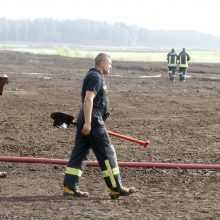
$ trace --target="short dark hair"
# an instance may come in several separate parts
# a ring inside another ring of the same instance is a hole
[[[108,58],[110,58],[111,60],[111,58],[108,54],[104,53],[100,53],[96,56],[95,61],[95,65],[100,64],[100,63]]]

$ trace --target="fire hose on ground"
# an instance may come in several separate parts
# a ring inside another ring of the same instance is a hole
[[[118,162],[119,166],[122,167],[129,167],[144,168],[148,168],[169,169],[201,169],[216,170],[220,170],[220,165],[216,164],[188,164],[168,163],[148,162]],[[61,159],[43,158],[24,157],[4,156],[0,156],[0,162],[24,163],[31,163],[50,164],[63,165],[67,165],[68,161],[68,160]],[[92,167],[98,167],[98,162],[96,161],[87,161],[85,166]]]
[[[146,162],[118,162],[119,166],[124,167],[136,167],[151,168],[172,169],[207,169],[218,170],[220,169],[220,165],[210,164],[186,164],[168,163]],[[14,162],[16,162],[39,163],[60,164],[64,165],[68,164],[66,160],[55,159],[37,158],[12,158],[8,157],[6,158],[0,157],[0,161],[3,160],[9,162],[14,160]],[[67,124],[71,124],[73,122],[74,116],[61,112],[53,112],[50,117],[54,120],[54,124],[55,126],[57,121],[58,122],[58,126],[60,121],[64,122],[64,120]],[[146,141],[139,140],[134,138],[130,137],[110,131],[108,131],[108,134],[112,136],[134,142],[144,146],[146,149],[150,142],[148,140]],[[98,162],[96,161],[87,161],[85,165],[93,167],[98,167]]]

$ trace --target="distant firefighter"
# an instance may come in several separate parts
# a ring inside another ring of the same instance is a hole
[[[188,53],[187,54],[184,47],[181,52],[180,52],[178,56],[179,64],[179,80],[181,81],[185,81],[185,79],[187,72],[188,65],[188,61],[190,61],[190,57]]]
[[[176,53],[174,48],[172,48],[172,49],[167,55],[168,70],[169,78],[171,81],[175,81],[176,69],[177,65],[178,57],[177,53]]]

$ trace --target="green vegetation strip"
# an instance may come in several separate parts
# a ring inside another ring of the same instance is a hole
[[[79,50],[62,47],[63,48],[42,49],[34,48],[36,49],[24,48],[11,48],[7,50],[10,50],[23,52],[27,52],[35,54],[57,55],[70,57],[87,58],[91,58],[93,59],[100,51],[91,50],[85,51],[87,50]],[[103,49],[103,52],[107,52],[114,59],[112,60],[125,61],[131,61],[152,62],[166,62],[166,56],[169,51],[165,52],[122,52],[104,51]],[[191,58],[191,62],[206,63],[220,63],[220,51],[192,51],[188,50],[187,52],[190,54]]]

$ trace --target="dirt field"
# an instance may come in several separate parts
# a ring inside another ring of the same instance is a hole
[[[220,64],[190,64],[189,75],[185,83],[168,81],[166,63],[118,62],[113,62],[113,71],[108,77],[108,85],[112,114],[107,123],[108,130],[143,140],[150,140],[150,146],[146,149],[137,144],[113,137],[111,138],[117,152],[119,161],[154,162],[209,164],[220,164]],[[87,167],[81,180],[81,189],[89,192],[91,196],[87,199],[68,199],[63,197],[63,179],[65,166],[59,165],[16,163],[0,162],[0,171],[8,171],[8,177],[0,180],[0,219],[127,219],[205,219],[220,219],[220,172],[211,170],[156,169],[132,168],[121,167],[121,174],[125,186],[135,186],[139,191],[134,195],[110,201],[107,188],[98,168]],[[62,111],[76,116],[80,107],[80,89],[83,76],[88,69],[93,66],[93,60],[48,56],[31,55],[27,53],[7,52],[1,51],[0,56],[0,72],[8,75],[10,81],[0,99],[0,155],[7,156],[34,157],[65,159],[69,158],[75,134],[75,128],[63,129],[53,129],[50,114],[55,111]],[[90,160],[95,160],[94,154]]]

